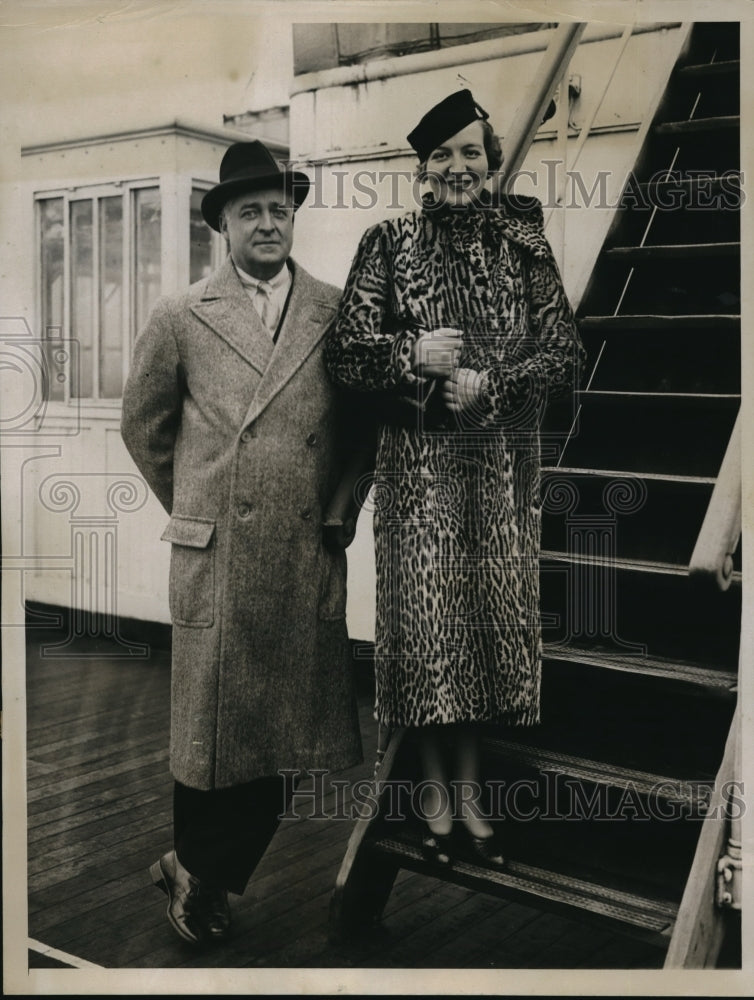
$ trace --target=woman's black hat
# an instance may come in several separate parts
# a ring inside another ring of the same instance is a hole
[[[414,129],[408,134],[407,139],[418,155],[420,162],[425,162],[434,149],[468,125],[477,120],[488,120],[489,114],[475,102],[470,90],[462,89],[452,93],[429,110],[422,118]]]
[[[310,181],[304,173],[281,168],[262,142],[254,140],[232,144],[226,151],[221,162],[219,173],[220,182],[204,195],[201,205],[203,218],[212,229],[220,231],[219,215],[226,202],[240,193],[278,186],[292,194],[295,210],[303,203],[309,191]]]

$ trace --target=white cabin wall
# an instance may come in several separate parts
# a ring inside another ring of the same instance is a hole
[[[161,177],[168,199],[163,224],[163,292],[174,291],[185,268],[185,246],[171,254],[170,241],[180,242],[183,226],[176,200],[193,179],[214,180],[226,140],[179,135],[148,135],[148,127],[182,120],[217,129],[225,117],[290,103],[291,159],[311,164],[316,191],[297,215],[293,256],[314,275],[342,287],[360,234],[369,225],[411,207],[414,161],[404,137],[424,110],[455,87],[460,73],[503,136],[540,61],[548,32],[442,49],[443,67],[432,66],[433,52],[346,68],[355,76],[382,73],[384,78],[325,87],[328,71],[317,74],[316,89],[302,89],[302,77],[292,78],[291,19],[240,13],[238,5],[217,7],[217,17],[165,10],[145,20],[136,14],[113,20],[82,17],[77,24],[49,31],[53,10],[38,9],[38,23],[19,31],[6,51],[0,74],[11,113],[2,125],[0,207],[6,265],[0,273],[0,291],[5,315],[27,325],[32,338],[37,328],[34,192],[143,176]],[[82,405],[76,410],[50,403],[43,428],[28,445],[22,464],[3,454],[4,513],[20,510],[22,554],[28,557],[21,597],[48,603],[114,610],[122,616],[167,622],[168,545],[158,540],[166,517],[154,498],[120,496],[121,509],[111,510],[107,491],[114,477],[131,484],[136,472],[119,438],[119,407]],[[641,125],[651,113],[685,35],[679,28],[645,31],[632,38],[595,121],[596,134],[588,140],[579,163],[588,190],[600,170],[609,169],[608,194],[616,197],[639,149]],[[564,281],[576,305],[611,219],[611,210],[581,207],[565,210]],[[370,512],[365,510],[349,555],[349,630],[354,639],[373,639],[374,575]],[[620,38],[612,37],[581,43],[570,70],[581,77],[581,97],[571,111],[576,126],[583,122],[613,65]],[[117,596],[91,582],[99,564],[91,559],[73,582],[72,532],[100,541],[114,526],[118,547]],[[548,200],[546,160],[562,156],[551,121],[543,127],[523,167],[536,173],[537,185],[523,177],[516,189]],[[75,483],[81,494],[77,510],[68,510],[61,486],[58,503],[29,502],[50,476]],[[386,173],[371,194],[352,189],[354,174],[360,170]],[[391,174],[404,171],[397,201],[392,197]],[[65,142],[100,135],[111,139],[87,145]],[[45,69],[39,80],[27,81],[29,64]],[[590,27],[586,39],[606,32]],[[579,139],[575,134],[567,142],[571,152]]]

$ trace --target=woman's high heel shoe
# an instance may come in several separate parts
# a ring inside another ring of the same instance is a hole
[[[443,867],[448,867],[452,864],[452,859],[450,851],[450,843],[451,839],[450,835],[442,835],[433,833],[431,830],[426,830],[422,837],[421,848],[424,858],[438,866]]]
[[[505,865],[505,859],[498,835],[494,832],[491,836],[482,838],[473,835],[464,827],[468,841],[474,854],[486,867],[501,868]]]

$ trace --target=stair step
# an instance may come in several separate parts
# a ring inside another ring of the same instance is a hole
[[[540,581],[543,639],[549,646],[574,647],[601,655],[672,660],[735,673],[738,665],[742,589],[737,580],[726,592],[702,585],[677,567],[609,560],[578,560],[564,553],[543,554],[540,564]]]
[[[735,694],[738,678],[736,671],[721,668],[717,669],[675,659],[637,655],[620,655],[579,648],[574,646],[560,646],[545,642],[542,655],[551,663],[569,663],[586,665],[599,669],[639,675],[665,681],[685,683],[714,691],[723,696]]]
[[[688,566],[656,560],[647,560],[623,558],[619,559],[611,555],[583,555],[577,552],[568,552],[550,551],[542,549],[541,554],[542,559],[552,563],[558,562],[583,565],[608,569],[627,570],[634,572],[683,576],[688,575]]]
[[[657,135],[664,136],[683,136],[701,133],[716,132],[734,129],[740,129],[740,115],[719,115],[713,117],[666,122],[656,125],[654,130]]]
[[[628,189],[629,194],[634,191],[638,194],[636,200],[640,208],[657,206],[661,211],[714,211],[718,209],[739,210],[742,203],[741,175],[739,171],[731,170],[719,176],[710,176],[709,172],[701,172],[697,175],[685,176],[674,170],[664,171],[660,170],[650,180],[641,182],[633,188]]]
[[[623,233],[620,243],[603,252],[594,275],[600,283],[599,293],[592,297],[590,304],[592,315],[601,310],[602,314],[686,316],[740,315],[741,310],[740,287],[740,244],[737,240],[713,242],[687,238],[686,222],[676,219],[676,230],[669,233],[667,224],[663,222],[664,232],[670,239],[660,240],[661,232],[652,225],[647,233]],[[658,282],[658,272],[661,268],[662,278]],[[723,210],[714,213],[719,217]]]
[[[687,163],[684,169],[677,163],[671,167],[672,158],[666,149],[661,158],[651,157],[640,167],[637,176],[631,176],[618,201],[620,212],[616,227],[609,239],[609,246],[727,243],[740,241],[740,208],[743,202],[741,174],[735,167],[740,154],[733,149],[731,162],[724,159],[724,143],[715,143],[712,151],[719,162],[716,172],[703,143],[696,163]],[[588,298],[593,299],[596,291],[600,300],[605,298],[602,259],[600,255]],[[617,302],[619,288],[611,303]]]
[[[641,573],[662,574],[669,576],[688,577],[688,565],[683,563],[666,562],[654,559],[618,558],[612,554],[604,555],[598,555],[590,553],[584,554],[580,552],[564,552],[542,549],[541,554],[542,558],[552,563],[560,562],[613,570],[624,570]],[[731,585],[741,586],[742,581],[742,573],[734,572],[731,578]]]
[[[561,465],[585,469],[615,466],[630,474],[659,473],[674,475],[717,476],[733,427],[740,403],[737,395],[706,395],[585,392],[579,394],[579,407],[575,431],[562,450]]]
[[[529,727],[484,727],[482,776],[504,782],[508,786],[524,778],[537,784],[531,795],[541,802],[558,799],[563,816],[563,802],[573,786],[571,779],[604,787],[606,809],[627,790],[685,806],[684,816],[699,818],[715,779],[737,699],[731,691],[676,683],[657,677],[650,680],[646,674],[610,671],[582,660],[546,661],[541,690],[540,723]],[[506,812],[500,791],[492,790],[492,810]],[[507,754],[501,744],[522,748]]]
[[[649,244],[642,246],[624,246],[614,247],[604,252],[607,258],[629,263],[639,263],[650,262],[660,259],[706,259],[710,257],[733,256],[740,254],[740,242],[726,242],[724,243],[675,244]]]
[[[650,679],[647,674],[609,670],[586,663],[583,656],[578,660],[547,661],[541,686],[540,724],[530,727],[500,729],[488,735],[508,741],[601,764],[605,774],[597,784],[619,785],[621,773],[630,772],[668,776],[667,781],[688,786],[678,790],[676,801],[692,801],[691,786],[700,783],[708,788],[714,783],[735,708],[736,695],[726,689],[677,683],[658,676]],[[484,774],[495,775],[507,770],[502,760],[486,766]],[[550,786],[544,791],[552,796],[554,789]],[[622,660],[631,658],[624,652]]]
[[[636,196],[644,198],[642,206],[636,210],[624,213],[619,227],[611,238],[610,246],[688,244],[733,243],[740,241],[740,207],[744,197],[738,181],[740,176],[737,171],[731,170],[729,176],[736,178],[716,194],[702,193],[702,189],[690,187],[674,195],[667,190],[661,196],[671,202],[676,197],[678,209],[656,208],[651,207],[662,198],[653,191],[651,185],[647,194]]]
[[[604,477],[629,478],[635,478],[636,474],[627,475],[624,470],[603,468],[597,469],[580,467],[546,465],[542,467],[542,473],[585,475]],[[639,474],[642,480],[657,480],[665,482],[672,482],[715,485],[715,477],[683,475],[675,475],[660,473],[643,472]]]
[[[740,74],[740,59],[715,62],[702,63],[684,66],[678,70],[678,76],[683,79],[693,78],[716,77],[722,75]]]
[[[711,498],[712,487],[708,482],[658,477],[596,474],[588,470],[577,472],[546,469],[542,471],[542,546],[545,551],[567,551],[574,524],[590,517],[594,523],[611,519],[614,526],[614,556],[618,558],[657,560],[688,565]]]
[[[698,62],[694,65],[685,67],[674,75],[672,88],[676,99],[675,104],[667,109],[666,120],[682,120],[692,113],[694,120],[707,120],[719,117],[730,117],[740,114],[740,62],[734,59],[706,63]]]
[[[615,921],[666,937],[670,937],[679,905],[672,900],[651,898],[560,872],[511,859],[502,870],[493,870],[456,857],[449,871],[443,873],[443,880],[472,889],[514,898],[531,905],[533,900],[545,905],[588,913],[610,921]],[[398,838],[384,836],[370,844],[371,849],[400,860],[402,866],[431,875],[437,875],[437,869],[423,859],[419,845]]]
[[[740,53],[740,24],[736,21],[706,21],[695,24],[692,36],[692,43],[688,56],[685,61],[685,65],[720,62],[739,59]]]
[[[615,330],[650,329],[661,331],[670,330],[700,329],[720,331],[728,330],[740,332],[740,316],[732,314],[682,315],[636,314],[622,315],[593,315],[577,318],[577,324],[581,330],[588,331],[609,332]]]
[[[741,136],[739,130],[731,127],[713,132],[690,130],[684,133],[652,135],[652,140],[658,147],[665,146],[664,150],[658,148],[654,156],[657,169],[670,166],[686,175],[706,173],[711,176],[717,176],[735,173],[741,169]],[[697,242],[696,238],[691,235],[687,242]]]
[[[711,788],[692,788],[688,783],[673,777],[655,774],[627,767],[612,765],[604,761],[584,757],[535,745],[508,740],[488,738],[483,740],[486,751],[503,758],[510,763],[544,772],[551,772],[594,785],[603,785],[615,789],[631,789],[643,796],[654,795],[667,802],[696,809],[710,798]]]
[[[676,400],[680,402],[694,402],[706,405],[715,401],[726,401],[732,403],[740,402],[740,393],[684,393],[602,390],[588,389],[590,390],[577,390],[578,398],[582,401],[605,399],[616,400],[624,399],[634,401]]]
[[[651,329],[603,330],[597,331],[582,330],[582,337],[588,356],[585,371],[590,390],[650,393],[711,394],[739,394],[741,388],[740,365],[740,345],[737,331],[726,329],[715,336],[715,352],[709,352],[708,332],[704,330],[671,329],[661,332]],[[705,365],[698,364],[701,357],[705,357]]]

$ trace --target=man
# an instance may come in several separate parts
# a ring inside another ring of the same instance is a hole
[[[174,777],[174,849],[152,865],[152,879],[168,896],[168,919],[181,937],[197,946],[227,937],[230,925],[228,891],[240,894],[271,839],[289,800],[279,769],[339,769],[360,761],[361,753],[345,623],[345,551],[323,545],[322,516],[338,484],[346,455],[340,399],[327,379],[321,358],[324,335],[335,313],[340,293],[290,260],[295,213],[309,190],[305,174],[281,169],[262,142],[231,145],[220,164],[220,182],[202,199],[204,221],[224,235],[230,255],[217,271],[179,296],[159,300],[138,339],[123,401],[122,435],[132,457],[171,518],[162,538],[172,543],[169,596],[173,624],[170,770]]]

